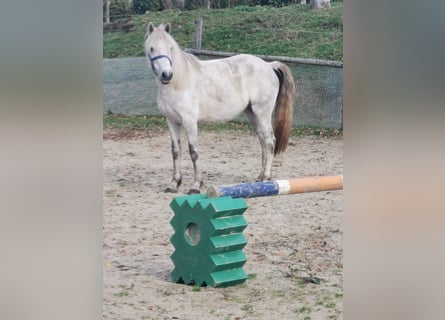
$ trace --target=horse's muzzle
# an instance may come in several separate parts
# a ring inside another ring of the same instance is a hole
[[[173,76],[173,73],[171,72],[166,71],[162,72],[160,79],[161,83],[166,84],[168,84],[171,80]]]

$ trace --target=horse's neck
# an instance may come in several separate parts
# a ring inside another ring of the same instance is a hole
[[[189,74],[189,70],[190,68],[188,60],[185,52],[181,50],[180,50],[177,55],[177,59],[176,59],[178,63],[176,65],[175,71],[182,77],[188,74]]]
[[[191,69],[195,66],[192,64],[196,64],[196,61],[194,60],[194,56],[189,56],[189,54],[181,50],[177,54],[175,61],[175,66],[173,84],[175,89],[181,89],[191,84],[192,71]]]

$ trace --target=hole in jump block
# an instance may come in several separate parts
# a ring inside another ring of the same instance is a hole
[[[201,234],[198,225],[194,223],[189,223],[186,228],[185,231],[185,238],[188,244],[195,246],[199,243]]]

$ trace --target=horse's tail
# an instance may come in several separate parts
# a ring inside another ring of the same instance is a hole
[[[276,102],[275,107],[274,133],[276,140],[274,152],[275,155],[282,153],[286,150],[292,128],[293,116],[293,110],[296,97],[295,85],[292,73],[288,66],[278,61],[273,61],[271,64],[280,82],[279,91]]]

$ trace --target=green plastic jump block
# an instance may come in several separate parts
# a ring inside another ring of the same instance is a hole
[[[175,267],[171,274],[173,282],[178,283],[191,284],[201,286],[224,287],[240,284],[248,278],[242,267],[248,260],[242,250],[248,242],[242,233],[247,226],[247,222],[243,216],[248,207],[244,199],[232,199],[231,197],[207,198],[206,194],[175,197],[170,205],[175,214],[170,222],[174,230],[171,242],[175,249],[171,257]]]

